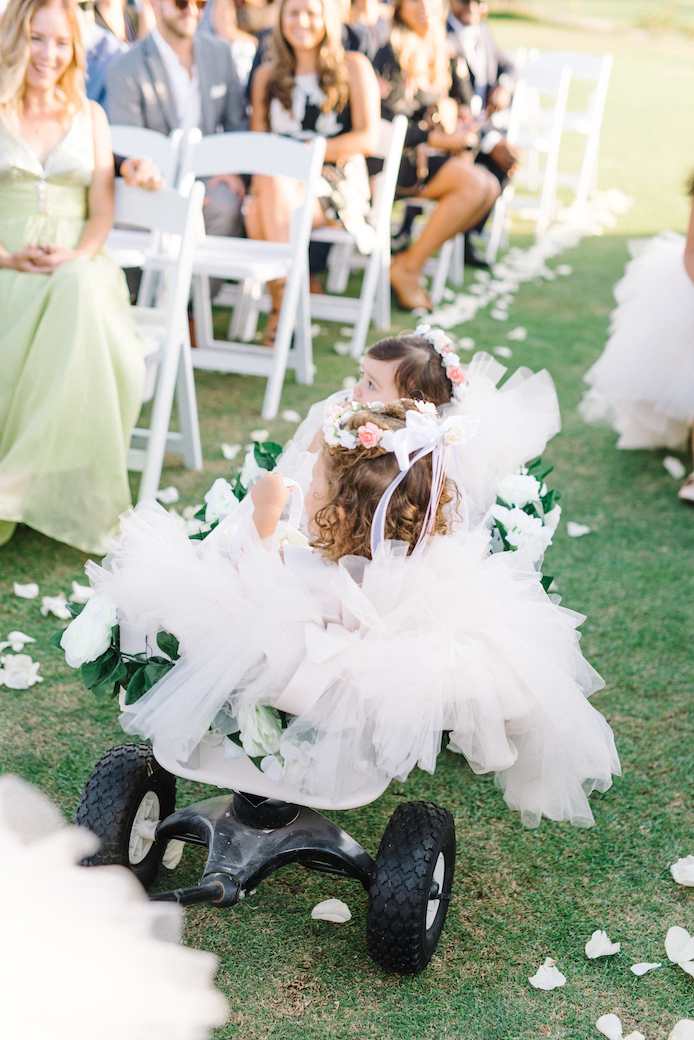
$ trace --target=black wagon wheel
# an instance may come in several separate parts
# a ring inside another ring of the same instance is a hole
[[[75,823],[88,828],[100,838],[100,846],[96,853],[84,861],[85,865],[119,864],[129,867],[146,889],[153,883],[165,850],[165,844],[156,841],[155,832],[158,824],[175,810],[176,778],[159,765],[150,746],[144,743],[117,745],[103,756],[93,770],[86,784],[75,815]]]
[[[444,925],[451,893],[455,862],[455,828],[452,816],[446,809],[430,802],[417,801],[401,804],[393,814],[384,833],[375,862],[367,912],[367,949],[370,956],[384,969],[403,974],[415,974],[425,969],[435,951]]]

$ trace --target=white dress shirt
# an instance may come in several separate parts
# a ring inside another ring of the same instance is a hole
[[[202,118],[201,96],[197,66],[193,64],[192,77],[182,64],[175,52],[155,28],[152,32],[152,37],[159,52],[170,81],[180,129],[186,134],[195,127],[200,127]]]

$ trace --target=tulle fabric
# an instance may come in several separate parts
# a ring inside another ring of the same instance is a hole
[[[144,503],[123,519],[123,535],[100,568],[90,564],[92,586],[108,593],[119,606],[124,642],[138,650],[162,628],[178,636],[183,656],[172,671],[120,718],[125,730],[175,747],[182,763],[216,718],[234,718],[241,704],[269,704],[295,715],[280,748],[287,780],[306,792],[341,799],[372,778],[406,777],[416,765],[433,773],[444,730],[477,773],[494,772],[509,807],[520,810],[524,824],[536,827],[542,815],[587,826],[594,821],[586,794],[608,788],[620,767],[609,725],[585,698],[604,684],[580,653],[577,626],[583,618],[552,603],[544,593],[531,562],[522,553],[489,555],[485,532],[469,537],[437,537],[421,559],[406,558],[404,544],[384,543],[374,561],[351,557],[331,565],[308,549],[286,548],[285,563],[248,534],[235,567],[221,548],[225,525],[215,542],[189,543],[172,517],[156,504]]]
[[[583,377],[590,387],[578,410],[586,422],[611,425],[620,435],[617,447],[627,449],[660,447],[679,448],[686,442],[688,431],[694,419],[694,285],[683,268],[685,237],[666,231],[652,239],[638,256],[627,264],[625,275],[615,287],[614,293],[618,305],[612,316],[609,339],[602,355]]]

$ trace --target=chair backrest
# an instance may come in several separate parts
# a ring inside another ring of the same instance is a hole
[[[184,150],[181,167],[181,184],[191,173],[198,177],[208,177],[224,173],[264,174],[270,176],[284,175],[307,183],[312,173],[314,152],[305,143],[275,134],[256,132],[231,132],[200,137],[197,141],[192,133]],[[325,145],[324,138],[316,138],[313,143],[319,140]]]
[[[126,158],[147,157],[156,165],[168,187],[175,187],[183,132],[177,128],[168,136],[146,128],[124,125],[111,125],[110,129],[112,149],[115,154]]]
[[[375,178],[374,195],[372,204],[377,234],[385,232],[384,221],[389,229],[391,213],[407,128],[407,116],[399,115],[390,121],[381,118],[378,148],[374,156],[385,160],[382,172]]]
[[[601,56],[585,52],[571,51],[544,51],[531,63],[535,67],[554,72],[557,76],[561,74],[562,67],[567,66],[571,69],[573,79],[597,83],[603,73],[605,62],[612,63],[612,55],[608,53]]]

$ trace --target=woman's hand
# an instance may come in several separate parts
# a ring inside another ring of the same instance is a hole
[[[122,179],[131,187],[141,187],[147,190],[154,191],[158,190],[164,186],[164,182],[160,172],[151,160],[147,157],[136,158],[132,157],[124,160],[121,165],[120,172]]]
[[[265,475],[251,488],[251,497],[254,507],[253,520],[261,540],[271,536],[275,530],[283,509],[289,499],[291,492],[285,485],[282,473],[274,471]]]
[[[43,273],[50,274],[59,266],[64,263],[75,259],[82,254],[77,251],[54,245],[39,246],[33,245],[28,245],[13,254],[5,254],[0,256],[0,266],[28,273]]]

